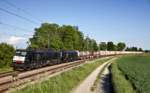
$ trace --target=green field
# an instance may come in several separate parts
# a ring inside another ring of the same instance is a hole
[[[30,85],[22,89],[17,90],[13,93],[70,93],[71,90],[76,86],[90,74],[90,73],[104,62],[110,59],[111,58],[106,58],[108,59],[95,60],[95,62],[91,62],[78,67],[72,69],[63,73],[61,73],[61,74],[48,79],[48,80],[43,81],[43,82],[32,85]]]
[[[150,93],[150,55],[148,54],[144,54],[142,55],[138,55],[126,56],[122,57],[117,60],[117,63],[116,63],[112,65],[112,69],[113,73],[111,74],[114,74],[112,78],[113,80],[113,84],[117,86],[114,86],[114,90],[117,91],[123,90],[124,89],[129,90],[128,88],[132,89],[130,90],[132,91],[120,92],[116,92],[119,93],[133,93],[132,88],[134,89],[136,93]],[[120,79],[119,79],[114,76],[121,77]],[[119,87],[119,89],[115,88],[117,87]],[[129,83],[130,81],[130,85]],[[118,83],[118,86],[117,85]]]

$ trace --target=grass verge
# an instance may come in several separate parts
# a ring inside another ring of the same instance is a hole
[[[52,77],[47,80],[43,81],[43,82],[31,85],[28,86],[22,89],[14,91],[13,93],[68,93],[76,86],[87,77],[90,73],[104,62],[110,59],[111,58],[107,58],[107,59],[100,60],[95,62],[89,63],[83,65],[72,69],[68,71],[62,73],[56,76]]]
[[[126,79],[124,75],[118,68],[118,67],[117,63],[112,63],[111,67],[112,65],[112,83],[114,91],[114,93],[135,93],[135,92],[130,82]]]
[[[11,67],[2,67],[4,68],[0,68],[0,73],[5,73],[6,72],[13,71],[13,68]]]

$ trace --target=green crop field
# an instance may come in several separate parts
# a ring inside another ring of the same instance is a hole
[[[150,93],[150,55],[148,54],[142,54],[144,55],[140,55],[126,56],[122,57],[117,60],[118,71],[122,71],[120,72],[122,76],[123,75],[126,80],[127,83],[129,81],[131,84],[136,93]],[[123,86],[126,84],[122,84],[122,89],[123,87],[125,88],[126,86]],[[118,80],[113,79],[114,81],[112,82],[116,82]],[[133,93],[131,92],[121,92],[124,93]],[[112,70],[115,71],[113,70],[115,66],[112,66]],[[118,74],[116,72],[112,73],[114,74]]]

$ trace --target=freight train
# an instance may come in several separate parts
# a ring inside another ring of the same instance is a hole
[[[132,54],[143,53],[141,52],[135,52],[119,51],[100,51],[96,52],[82,51],[78,51],[74,50],[70,51],[60,51],[44,50],[28,50],[18,49],[18,51],[17,49],[13,58],[12,66],[14,70],[20,70],[20,69],[24,70],[28,70],[36,68],[38,68],[46,66],[54,65],[63,63],[68,62],[72,62],[76,60],[80,60],[87,59],[97,58],[105,56],[121,55],[124,54]]]

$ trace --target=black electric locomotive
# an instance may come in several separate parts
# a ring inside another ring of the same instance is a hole
[[[78,51],[62,51],[62,60],[65,62],[69,62],[74,61],[79,59],[79,56]]]
[[[22,69],[27,70],[31,69],[38,68],[49,65],[53,65],[62,63],[66,62],[70,62],[78,59],[78,52],[76,51],[62,51],[58,52],[60,51],[44,50],[23,50],[20,49],[16,50],[16,52],[13,58],[12,67],[13,65],[14,70]]]

